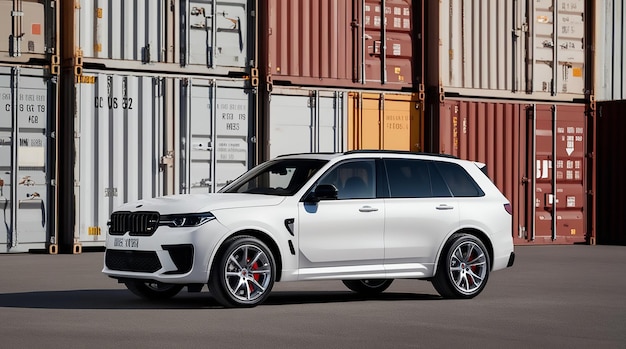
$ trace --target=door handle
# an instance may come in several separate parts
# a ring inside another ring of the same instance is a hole
[[[455,208],[453,206],[449,206],[445,204],[442,204],[436,207],[437,210],[450,210]]]
[[[360,210],[358,211],[363,212],[373,212],[378,211],[378,209],[370,206],[364,206],[358,209]]]

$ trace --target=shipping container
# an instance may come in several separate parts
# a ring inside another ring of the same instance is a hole
[[[57,28],[55,1],[51,0],[0,0],[0,45],[0,62],[13,63],[49,64],[54,60],[54,64],[58,65],[58,52],[56,52]]]
[[[324,152],[340,152],[346,150],[346,126],[347,92],[339,90],[330,90],[299,88],[275,88],[267,101],[269,105],[268,120],[269,137],[266,141],[266,146],[270,159],[280,155],[295,153]]]
[[[64,26],[64,39],[74,42],[75,51],[64,53],[70,58],[75,58],[78,66],[106,68],[179,72],[223,75],[249,73],[254,63],[254,37],[255,21],[254,16],[255,0],[178,0],[174,1],[154,0],[124,1],[80,0],[75,2],[63,2],[65,20],[73,20],[73,26]]]
[[[361,149],[371,149],[417,151],[421,151],[423,141],[422,137],[423,103],[418,93],[396,93],[350,92],[348,99],[348,150]]]
[[[426,15],[428,22],[425,36],[427,57],[426,67],[428,87],[436,89],[441,96],[484,96],[530,100],[571,101],[584,99],[587,87],[585,53],[588,39],[585,35],[585,0],[562,0],[557,2],[547,0],[505,1],[469,1],[441,0],[426,2]]]
[[[626,58],[626,36],[625,32],[626,26],[626,0],[606,0],[592,2],[596,5],[594,9],[595,15],[595,36],[594,40],[595,44],[594,57],[595,66],[594,79],[594,89],[595,99],[599,101],[622,100],[626,99],[626,68],[624,65]]]
[[[362,0],[332,0],[310,1],[270,0],[260,2],[259,16],[260,34],[259,57],[262,80],[270,86],[277,85],[314,86],[342,88],[402,90],[412,90],[421,83],[421,46],[420,25],[416,25],[415,16],[421,16],[421,9],[410,0],[386,0],[382,1]]]
[[[0,221],[0,253],[25,252],[48,249],[52,253],[56,253],[55,218],[55,194],[53,182],[55,175],[55,142],[52,136],[55,129],[55,107],[56,85],[43,69],[0,66],[0,96],[2,103],[0,110]]]
[[[244,80],[230,80],[185,78],[177,80],[177,85],[180,89],[178,124],[176,128],[180,130],[176,143],[179,150],[177,173],[178,193],[202,193],[215,192],[242,174],[254,165],[255,142],[255,114],[256,94],[255,89],[248,87]]]
[[[447,99],[442,103],[434,103],[429,111],[428,127],[434,131],[427,136],[428,151],[453,155],[465,159],[482,162],[487,165],[489,176],[510,201],[513,206],[513,231],[515,244],[569,244],[590,242],[591,238],[587,228],[587,196],[586,143],[587,131],[585,104],[546,104],[511,101],[498,102],[474,99]]]
[[[245,80],[194,79],[190,77],[90,70],[86,70],[77,81],[76,154],[75,178],[76,216],[74,237],[79,251],[84,247],[103,247],[108,220],[112,211],[123,203],[170,194],[214,192],[248,169],[251,132],[254,116],[249,110],[254,104],[254,92],[244,86]]]
[[[626,119],[623,114],[626,109],[626,100],[608,101],[598,103],[596,113],[596,185],[595,195],[596,211],[596,244],[626,245],[626,232],[623,227],[623,215],[626,210],[626,201],[622,198],[626,197],[626,183],[623,176],[624,168],[622,161],[623,157],[621,147],[626,127]]]

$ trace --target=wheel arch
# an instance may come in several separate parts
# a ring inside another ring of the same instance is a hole
[[[258,239],[264,243],[271,251],[276,264],[276,282],[280,281],[281,276],[282,272],[282,255],[280,254],[280,250],[277,244],[273,238],[266,233],[258,230],[252,229],[246,229],[234,233],[228,236],[221,242],[219,247],[213,257],[211,261],[211,265],[209,266],[209,270],[212,270],[214,264],[216,259],[223,254],[228,245],[224,242],[231,240],[233,238],[241,236],[250,236]]]
[[[441,259],[441,257],[453,240],[452,238],[457,234],[464,234],[471,235],[479,239],[483,244],[487,250],[489,257],[490,264],[489,271],[493,271],[493,263],[494,253],[493,246],[490,239],[488,237],[484,232],[478,229],[474,228],[463,228],[456,231],[449,235],[440,248],[436,259],[434,268],[435,274]]]

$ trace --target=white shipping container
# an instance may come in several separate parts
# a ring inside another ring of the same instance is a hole
[[[179,174],[178,172],[179,193],[200,193],[215,192],[248,170],[251,165],[251,139],[253,135],[254,119],[253,105],[256,95],[252,89],[246,88],[243,80],[194,79],[180,79],[180,114],[178,119],[180,132],[177,143],[180,149]]]
[[[489,96],[507,98],[566,100],[584,98],[585,90],[585,46],[584,0],[533,0],[519,1],[497,0],[443,0],[436,2],[428,2],[427,16],[434,19],[427,29],[426,36],[429,67],[426,72],[428,85],[442,87],[443,91],[470,96]]]
[[[245,71],[249,64],[248,33],[249,13],[248,0],[217,1],[213,0],[149,0],[127,1],[99,0],[79,0],[80,5],[76,6],[74,31],[75,41],[85,63],[92,62],[102,64],[108,68],[137,69],[147,69],[157,63],[170,63],[169,67],[160,67],[159,70],[179,71],[194,70],[220,74],[232,71]]]
[[[325,90],[298,88],[274,88],[269,101],[269,136],[267,142],[270,159],[280,155],[295,153],[324,152],[340,152],[346,150],[347,128],[347,104],[346,93],[342,91]]]
[[[249,165],[248,144],[253,116],[251,112],[255,93],[245,88],[243,80],[193,79],[189,77],[173,75],[169,76],[136,73],[86,70],[77,85],[76,148],[78,162],[75,170],[77,203],[75,239],[84,247],[104,246],[107,224],[111,212],[123,203],[170,194],[214,192],[247,170]]]
[[[0,66],[0,164],[0,253],[27,252],[31,250],[42,250],[49,246],[55,246],[54,228],[53,189],[51,179],[54,175],[54,167],[50,160],[54,146],[54,142],[50,135],[52,105],[48,104],[49,89],[57,88],[45,76],[43,69],[34,69]]]
[[[604,0],[606,1],[595,1],[595,23],[594,54],[595,52],[594,90],[595,98],[599,101],[622,100],[626,99],[626,69],[625,65],[626,55],[626,35],[624,32],[626,24],[626,0]]]

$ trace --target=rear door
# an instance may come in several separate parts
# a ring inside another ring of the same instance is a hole
[[[437,252],[444,238],[458,227],[459,211],[458,202],[452,195],[434,165],[431,161],[412,159],[385,159],[385,167],[387,171],[389,187],[389,196],[385,201],[386,212],[385,229],[385,267],[391,278],[394,272],[421,271],[426,272],[422,264],[434,263]]]

